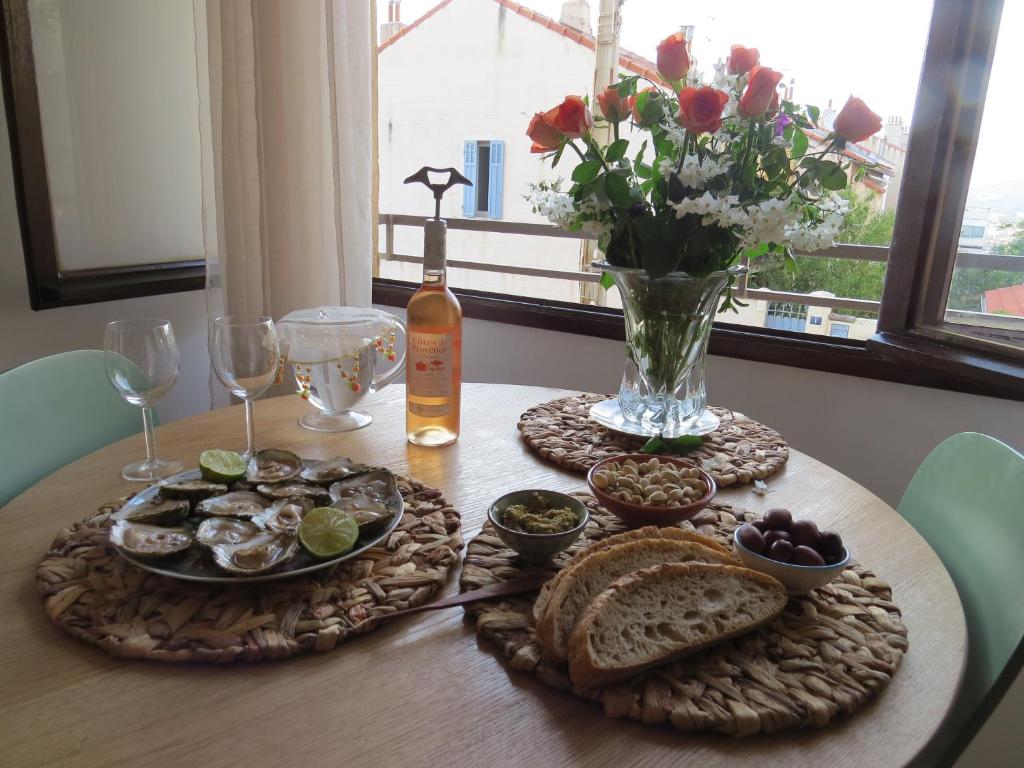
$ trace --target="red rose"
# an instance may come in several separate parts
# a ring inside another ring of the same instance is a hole
[[[735,44],[731,46],[730,53],[727,64],[727,72],[731,75],[743,75],[759,64],[759,51],[755,48],[747,48],[741,45]]]
[[[657,69],[664,78],[670,81],[682,80],[686,75],[690,67],[690,58],[686,39],[682,32],[676,32],[663,40],[657,47]]]
[[[575,96],[568,96],[561,104],[545,113],[545,118],[561,133],[571,138],[578,138],[589,132],[593,124],[593,116],[581,97]]]
[[[847,141],[856,143],[865,140],[882,128],[882,122],[880,116],[871,111],[861,99],[851,96],[833,122],[833,132]]]
[[[621,97],[616,87],[609,87],[596,96],[602,114],[610,123],[618,123],[627,117],[631,110],[630,97]]]
[[[750,118],[763,116],[769,108],[775,95],[777,87],[784,74],[766,67],[756,66],[749,73],[748,85],[739,102],[738,111],[741,116]]]
[[[678,96],[680,108],[678,122],[685,128],[697,134],[706,133],[714,133],[721,127],[723,110],[729,98],[725,92],[711,87],[703,87],[699,88],[689,87],[682,90]]]
[[[562,145],[562,132],[553,126],[545,113],[539,112],[529,121],[529,125],[526,129],[526,135],[535,141],[528,150],[533,153],[543,153],[555,150]]]
[[[531,153],[542,153],[557,149],[561,146],[564,136],[548,119],[546,113],[538,113],[531,119],[526,133],[533,142]]]

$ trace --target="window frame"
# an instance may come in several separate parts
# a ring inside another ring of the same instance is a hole
[[[947,372],[971,381],[1024,390],[1024,356],[1010,347],[1008,334],[995,329],[973,328],[945,320],[948,292],[955,264],[975,153],[979,138],[985,98],[970,102],[955,98],[954,94],[977,93],[986,95],[1004,0],[936,0],[918,95],[890,255],[876,335],[868,340],[868,349],[888,358]]]
[[[714,323],[709,350],[712,354],[988,396],[1024,401],[1024,365],[1006,354],[998,339],[963,338],[963,330],[946,323],[922,324],[923,310],[944,310],[948,279],[953,269],[984,100],[972,106],[953,103],[952,92],[985,92],[1003,0],[935,0],[901,189],[895,231],[888,252],[888,264],[876,335],[865,341],[820,335]],[[523,297],[456,289],[466,316],[623,341],[622,310]],[[374,279],[374,302],[404,307],[415,286],[395,280]],[[971,56],[980,57],[985,67],[967,67]],[[963,91],[948,84],[953,81],[967,84],[975,91]]]
[[[0,66],[9,136],[15,194],[28,286],[30,306],[35,310],[204,289],[206,265],[203,259],[71,271],[61,270],[59,265],[52,204],[46,166],[28,6],[28,0],[4,0],[0,29]]]

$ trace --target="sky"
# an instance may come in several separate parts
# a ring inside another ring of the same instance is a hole
[[[826,0],[814,4],[801,0],[734,0],[700,3],[671,0],[624,0],[622,10],[621,47],[654,60],[656,43],[683,25],[695,25],[693,53],[701,69],[710,72],[715,59],[726,56],[732,42],[760,49],[761,63],[785,73],[785,81],[794,80],[794,97],[797,102],[840,108],[850,94],[859,96],[884,119],[899,115],[908,125],[911,121],[932,6],[931,0],[859,0],[855,3]],[[1024,110],[1019,99],[1019,72],[1024,71],[1024,47],[1010,42],[1024,36],[1024,0],[1010,0],[1005,5],[1001,33],[985,111],[981,141],[971,186],[986,186],[1019,180],[1024,188],[1024,161],[1007,149],[1016,145]],[[402,20],[408,24],[436,5],[437,0],[402,0]],[[519,0],[524,5],[558,19],[563,0]],[[387,21],[387,0],[378,0],[378,21]],[[596,29],[598,0],[591,0],[592,26]]]

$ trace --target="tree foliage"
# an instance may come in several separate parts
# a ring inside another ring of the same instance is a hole
[[[795,269],[787,270],[775,269],[755,275],[756,283],[771,289],[807,293],[815,291],[828,291],[839,297],[880,300],[885,272],[885,263],[803,256],[795,256]],[[849,191],[843,193],[850,205],[838,240],[844,243],[870,245],[888,245],[892,238],[895,216],[895,211],[876,210],[869,196]]]

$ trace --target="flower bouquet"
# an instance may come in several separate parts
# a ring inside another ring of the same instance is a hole
[[[714,313],[734,306],[731,288],[744,269],[739,263],[775,253],[792,263],[790,249],[817,250],[832,246],[843,222],[847,202],[837,193],[848,186],[851,170],[842,153],[846,143],[862,141],[881,128],[881,121],[861,100],[850,97],[824,141],[813,147],[806,130],[816,127],[820,113],[816,107],[796,104],[780,96],[782,73],[760,65],[758,50],[734,44],[726,61],[717,63],[710,84],[693,71],[686,37],[676,32],[657,46],[658,77],[622,76],[620,82],[598,94],[596,116],[585,98],[569,95],[560,105],[534,116],[527,127],[533,150],[557,165],[567,150],[579,157],[566,191],[559,181],[531,185],[529,197],[535,210],[565,229],[596,239],[605,259],[594,264],[603,271],[602,285],[619,287],[626,321],[626,365],[619,398],[595,406],[591,416],[606,426],[635,434],[673,436],[711,432],[719,421],[705,408],[704,357]],[[604,146],[594,138],[594,125],[607,126],[610,140]]]

